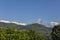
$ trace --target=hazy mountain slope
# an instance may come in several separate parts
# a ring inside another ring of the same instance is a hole
[[[13,28],[22,29],[24,27],[24,25],[19,25],[12,23],[8,23],[0,22],[0,27],[2,27]],[[22,27],[22,28],[21,28],[21,27]]]
[[[33,24],[30,24],[25,27],[28,29],[30,29],[35,30],[35,31],[45,35],[48,40],[52,39],[51,38],[50,36],[52,35],[50,35],[52,28],[47,27],[44,25],[36,23]]]
[[[44,25],[36,23],[28,25],[25,27],[28,29],[36,30],[35,31],[43,34],[47,36],[50,35],[52,28],[49,28]]]
[[[4,27],[11,28],[16,28],[21,30],[22,29],[31,29],[41,33],[45,33],[43,34],[51,32],[51,28],[49,28],[44,25],[36,23],[27,25],[26,26],[22,25],[18,25],[13,23],[6,23],[0,22],[0,27]]]
[[[44,25],[36,23],[31,24],[27,25],[19,25],[12,23],[8,23],[0,22],[0,27],[4,27],[11,28],[15,28],[21,30],[27,29],[28,30],[35,30],[36,32],[44,34],[45,36],[51,38],[49,37],[52,29],[53,28],[49,28]]]

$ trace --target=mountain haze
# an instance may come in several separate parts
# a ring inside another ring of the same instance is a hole
[[[44,34],[46,37],[51,38],[49,37],[52,29],[53,28],[46,27],[45,25],[36,23],[25,25],[19,25],[15,23],[10,23],[0,22],[0,27],[4,27],[11,28],[15,28],[19,30],[33,30],[39,33]]]

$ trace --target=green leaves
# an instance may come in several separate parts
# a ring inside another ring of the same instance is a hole
[[[58,25],[54,27],[51,34],[52,35],[52,39],[55,40],[60,40],[60,25]]]
[[[44,35],[38,33],[32,30],[18,30],[14,28],[0,28],[0,40],[45,40],[45,39]]]

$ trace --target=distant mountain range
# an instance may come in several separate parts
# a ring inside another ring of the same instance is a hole
[[[15,28],[19,30],[26,30],[24,29],[29,30],[33,30],[39,33],[41,33],[45,35],[47,37],[50,35],[52,28],[47,27],[44,25],[36,23],[25,25],[19,25],[15,23],[10,23],[0,22],[0,27],[4,27],[11,28]]]
[[[48,32],[47,33],[53,28],[46,27],[45,25],[37,23],[30,24],[26,25],[25,23],[23,26],[23,23],[19,23],[19,26],[17,22],[8,23],[7,21],[2,22],[4,21],[0,21],[0,27],[4,27],[11,28],[16,28],[20,30],[27,29],[31,30],[29,29],[34,30],[41,33],[46,32],[44,33]],[[40,31],[41,30],[43,31]]]
[[[47,26],[39,23],[35,23],[29,24],[16,22],[12,22],[4,20],[0,20],[0,27],[4,27],[11,28],[16,28],[20,30],[28,29],[29,30],[34,30],[40,33],[42,33],[46,34],[50,33],[52,28],[46,27]]]
[[[50,34],[52,30],[52,28],[50,27],[45,27],[47,26],[40,23],[35,23],[29,24],[16,22],[12,22],[3,20],[0,20],[0,27],[4,27],[11,28],[15,28],[19,30],[26,30],[24,29],[29,30],[33,30],[37,32],[45,35],[48,40],[51,39],[51,35]],[[50,22],[54,25],[59,23],[54,22]]]

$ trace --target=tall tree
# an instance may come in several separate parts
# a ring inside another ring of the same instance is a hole
[[[60,40],[60,25],[58,25],[54,26],[54,28],[52,30],[52,34],[51,32],[52,38],[54,40]]]

